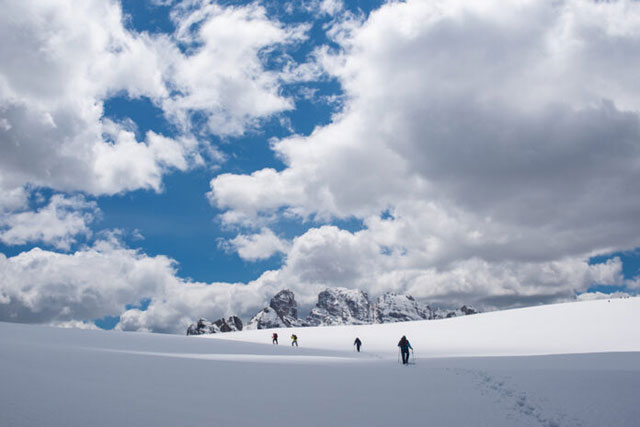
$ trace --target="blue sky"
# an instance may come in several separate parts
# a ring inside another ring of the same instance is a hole
[[[146,1],[66,0],[46,7],[33,0],[10,6],[0,22],[3,33],[0,98],[0,281],[0,320],[90,327],[97,318],[100,327],[178,333],[193,319],[235,314],[247,319],[281,288],[293,289],[303,310],[312,306],[319,290],[335,286],[366,290],[373,298],[391,290],[442,306],[473,304],[487,310],[615,295],[635,295],[640,284],[638,163],[640,159],[640,97],[635,80],[640,63],[640,7],[637,2],[597,3],[570,1],[549,5],[526,1],[521,8],[503,7],[497,1],[475,6],[455,0],[428,3],[319,0],[285,2]]]

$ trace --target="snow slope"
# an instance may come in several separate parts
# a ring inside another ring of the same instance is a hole
[[[455,318],[372,325],[260,330],[209,336],[205,338],[269,343],[271,335],[274,331],[280,335],[281,343],[293,333],[297,334],[300,345],[308,348],[350,350],[356,336],[360,337],[367,352],[382,356],[396,355],[396,345],[402,335],[406,335],[420,357],[538,355],[553,354],[640,351],[640,298],[628,298],[567,303],[485,313]]]
[[[193,337],[64,329],[0,323],[0,426],[391,426],[395,425],[476,426],[636,426],[640,415],[640,337],[636,329],[640,319],[640,298],[574,303],[492,313],[445,320],[351,327],[297,328],[301,348],[270,345],[271,330],[251,331]],[[417,364],[404,366],[397,363],[395,345],[401,333],[407,335],[416,349]],[[355,353],[351,346],[356,332],[364,342],[364,353]],[[292,329],[281,331],[281,343],[286,343]],[[476,357],[480,355],[503,355],[499,357]]]

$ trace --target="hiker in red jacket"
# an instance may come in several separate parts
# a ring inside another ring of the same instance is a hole
[[[275,345],[279,344],[278,343],[278,334],[274,332],[272,335],[272,343]]]

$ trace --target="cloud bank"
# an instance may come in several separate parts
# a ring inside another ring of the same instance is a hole
[[[640,68],[640,8],[637,2],[555,2],[520,1],[506,6],[502,2],[408,1],[385,4],[359,26],[337,21],[331,31],[340,50],[319,49],[317,53],[326,72],[341,81],[347,103],[331,124],[317,129],[309,136],[292,136],[273,143],[273,149],[288,166],[283,170],[263,169],[248,175],[222,174],[211,180],[210,201],[225,212],[221,217],[229,226],[248,227],[272,222],[283,214],[321,223],[356,217],[364,221],[365,229],[354,234],[328,227],[312,229],[295,239],[283,268],[276,274],[284,282],[360,287],[375,292],[394,289],[429,298],[473,301],[498,306],[527,301],[531,303],[554,300],[597,283],[620,284],[612,265],[603,276],[601,268],[587,265],[590,256],[639,246],[636,219],[640,211],[640,194],[637,186],[640,170],[640,88],[635,77]]]
[[[335,78],[343,90],[341,111],[308,135],[294,135],[275,140],[270,147],[286,167],[260,169],[247,174],[225,173],[213,177],[207,197],[220,214],[222,225],[238,233],[221,246],[250,262],[282,254],[283,265],[247,284],[193,283],[177,277],[175,262],[167,257],[146,255],[112,240],[100,240],[71,254],[34,249],[13,257],[0,256],[0,319],[63,324],[121,314],[119,329],[179,332],[196,317],[249,316],[283,286],[295,291],[303,305],[311,305],[317,292],[328,285],[363,289],[375,295],[390,289],[440,304],[472,303],[488,309],[571,299],[595,285],[638,287],[637,279],[625,282],[619,258],[591,266],[591,256],[639,247],[640,179],[640,2],[529,1],[469,3],[461,0],[389,2],[366,17],[339,18],[342,2],[325,1],[312,4],[325,16],[336,16],[324,29],[332,44],[315,48],[312,62],[298,68],[283,54],[276,70],[267,66],[269,56],[306,39],[309,25],[286,25],[269,17],[260,4],[224,7],[207,1],[183,1],[173,8],[175,35],[138,33],[125,27],[119,2],[68,1],[43,5],[28,1],[9,4],[0,18],[1,56],[11,59],[0,63],[0,164],[1,239],[6,243],[43,242],[63,250],[87,233],[98,208],[83,196],[56,195],[47,206],[30,213],[27,208],[30,185],[97,196],[142,189],[161,191],[164,174],[207,164],[208,135],[230,139],[259,127],[264,120],[296,107],[281,89],[297,79]],[[138,137],[132,124],[104,118],[104,102],[114,96],[149,99],[178,131],[175,137],[150,131]],[[273,232],[280,223],[294,220],[306,225],[307,232],[286,239]],[[356,231],[341,229],[335,221],[356,219],[363,227]],[[127,308],[149,297],[148,309]]]

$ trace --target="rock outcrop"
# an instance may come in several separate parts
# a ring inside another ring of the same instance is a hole
[[[297,316],[297,304],[293,292],[286,289],[279,292],[270,300],[270,304],[253,317],[248,323],[246,329],[260,329],[281,328],[301,326],[301,323]]]
[[[464,305],[458,309],[450,311],[438,311],[436,314],[436,318],[449,318],[477,314],[479,311],[475,309],[475,308],[471,306]]]
[[[426,304],[416,301],[412,296],[406,295],[399,295],[394,292],[388,292],[378,298],[373,310],[373,318],[376,323],[388,323],[419,320],[428,320],[436,318],[436,313]]]
[[[372,311],[368,296],[365,292],[356,289],[336,288],[329,288],[318,294],[318,301],[305,321],[310,326],[347,325],[356,325],[372,323]]]
[[[367,294],[361,290],[341,288],[328,288],[318,294],[318,302],[305,320],[299,319],[294,292],[286,289],[279,292],[271,299],[269,305],[252,317],[245,329],[262,329],[312,326],[357,325],[438,319],[469,315],[479,313],[475,308],[465,305],[455,310],[446,310],[435,308],[415,300],[412,296],[388,292],[377,298],[376,304],[371,304]],[[234,315],[226,319],[222,319],[212,322],[202,319],[188,327],[187,335],[196,335],[243,330],[242,321]]]
[[[197,323],[191,324],[187,329],[187,335],[197,335],[218,333],[235,331],[239,331],[243,329],[243,322],[236,316],[231,316],[227,319],[219,319],[214,322],[211,322],[203,318],[199,319]]]

